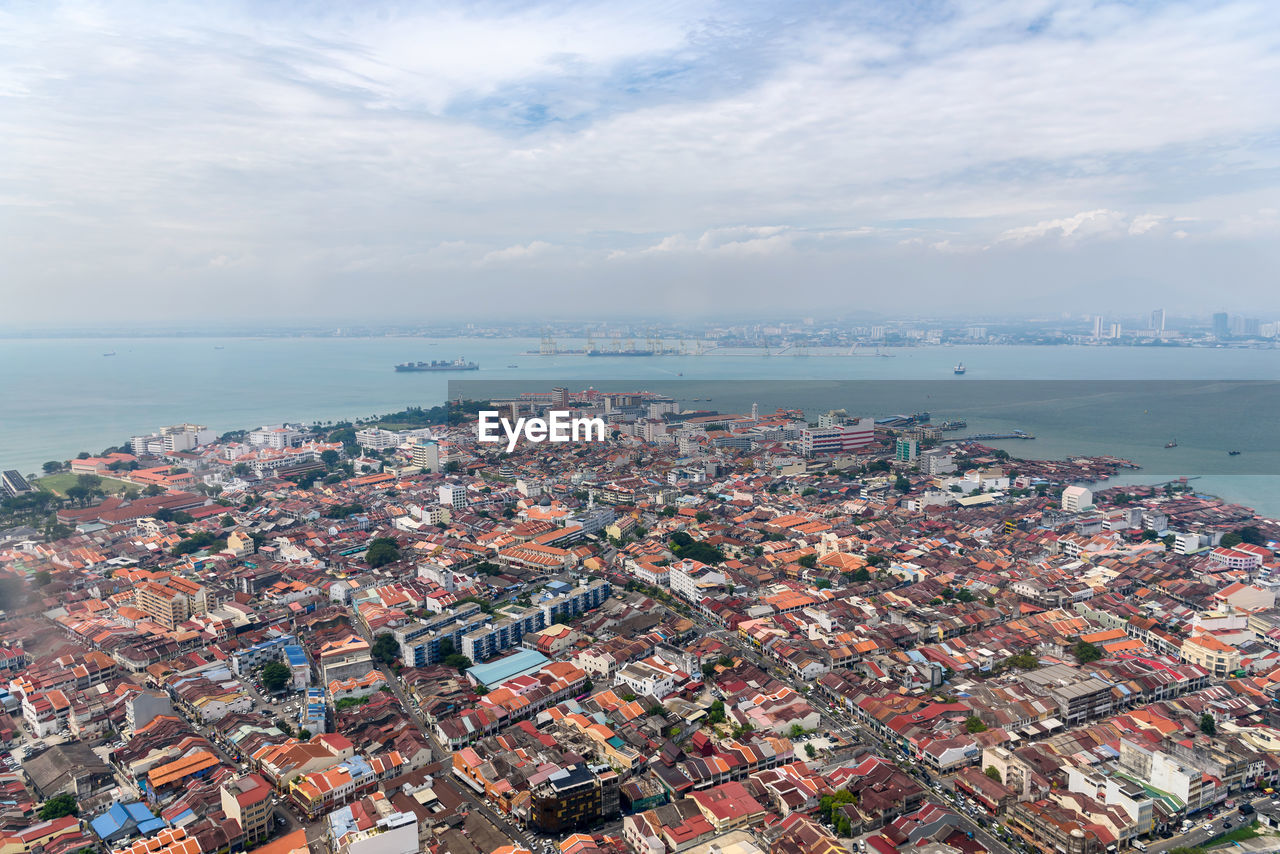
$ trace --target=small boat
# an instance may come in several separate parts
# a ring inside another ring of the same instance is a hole
[[[515,369],[519,367],[517,364],[508,364],[507,367],[509,369]]]
[[[117,353],[114,351],[103,353],[104,358],[105,357],[112,357],[116,355],[116,354]]]
[[[224,346],[220,345],[216,345],[212,348],[216,350],[221,350],[225,349]]]
[[[966,373],[966,368],[963,362],[958,362],[955,366],[953,370],[954,374],[958,375],[962,375]]]
[[[1242,452],[1238,450],[1232,450],[1228,451],[1229,456],[1234,456],[1238,455]]]
[[[1177,444],[1176,439],[1172,439],[1164,445],[1164,448],[1175,448],[1179,445]]]

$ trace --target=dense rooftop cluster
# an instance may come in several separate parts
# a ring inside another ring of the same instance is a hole
[[[656,395],[560,391],[493,403],[517,416],[555,403],[608,421],[608,441],[504,448],[477,443],[472,406],[437,425],[412,412],[393,425],[279,426],[216,438],[193,426],[182,443],[148,437],[72,463],[80,474],[132,483],[123,495],[64,502],[47,537],[21,525],[2,534],[0,831],[5,852],[182,854],[234,850],[457,854],[667,852],[805,854],[1043,850],[1098,854],[1186,832],[1187,822],[1280,782],[1280,621],[1275,524],[1177,483],[1094,492],[1078,484],[1112,474],[1124,460],[1025,461],[975,442],[950,442],[923,417],[874,424],[843,415],[687,413]]]

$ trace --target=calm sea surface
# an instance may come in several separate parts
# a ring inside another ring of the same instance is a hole
[[[755,401],[765,412],[782,405],[816,412],[838,407],[875,417],[929,409],[935,419],[964,418],[969,426],[958,434],[1019,429],[1036,434],[1035,441],[991,442],[1018,456],[1056,458],[1077,454],[1117,454],[1144,466],[1125,480],[1138,482],[1196,475],[1195,487],[1280,516],[1280,350],[975,346],[891,350],[892,357],[834,355],[811,350],[806,356],[738,352],[640,358],[526,355],[539,341],[519,339],[299,338],[147,338],[139,339],[0,339],[0,467],[36,472],[43,461],[98,451],[161,425],[186,421],[205,424],[220,432],[284,421],[336,420],[370,416],[414,405],[433,406],[452,394],[545,390],[553,384],[612,389],[649,389],[679,396],[684,406],[743,412]],[[461,356],[482,366],[474,373],[395,373],[393,364],[410,360],[453,359]],[[968,369],[964,377],[953,377],[952,366],[962,360]],[[583,347],[583,342],[560,341],[562,347]],[[1162,448],[1172,438],[1179,447]]]

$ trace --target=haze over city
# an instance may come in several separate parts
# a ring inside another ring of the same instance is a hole
[[[1273,310],[1280,229],[1276,200],[1280,13],[1269,3],[919,3],[443,4],[426,11],[388,4],[178,6],[76,2],[0,9],[0,267],[7,324],[82,325],[88,304],[95,322],[221,320],[262,317],[388,319],[538,312],[559,318],[642,305],[648,314],[711,314],[723,307],[892,310],[909,297],[937,314],[969,310],[976,299],[1005,311]]]

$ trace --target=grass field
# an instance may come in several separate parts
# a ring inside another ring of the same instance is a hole
[[[66,489],[76,485],[79,475],[67,472],[41,477],[33,483],[38,488],[62,497],[66,497]],[[102,489],[108,494],[114,494],[122,492],[127,488],[135,485],[125,481],[108,477],[102,477]]]
[[[1236,828],[1231,831],[1203,844],[1201,847],[1205,848],[1230,842],[1237,842],[1257,837],[1263,835],[1258,822],[1254,821],[1252,824]]]

